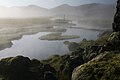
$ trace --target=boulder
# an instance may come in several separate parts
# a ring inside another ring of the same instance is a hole
[[[116,54],[108,52],[105,52],[99,55],[95,58],[87,63],[84,64],[74,69],[72,76],[72,80],[120,80],[120,75],[119,77],[120,73],[120,54]]]
[[[18,57],[14,57],[3,59],[0,61],[0,70],[3,70],[1,71],[0,72],[0,73],[8,79],[11,80],[23,80],[27,79],[28,75],[29,77],[29,73],[30,59],[29,58],[21,56],[16,56]]]
[[[118,0],[117,3],[117,8],[116,6],[117,10],[116,13],[114,17],[113,30],[113,31],[117,32],[120,31],[120,0]]]
[[[39,61],[35,59],[31,60],[27,57],[19,56],[15,57],[11,57],[0,60],[0,75],[4,77],[4,79],[2,78],[0,79],[7,80],[48,80],[49,77],[49,80],[53,80],[51,79],[54,78],[54,80],[56,80],[55,74],[56,72],[54,68],[47,64],[44,64]],[[47,73],[50,72],[50,74]]]
[[[120,50],[120,44],[119,46],[120,42],[120,32],[113,32],[108,39],[105,46],[105,50],[107,51],[111,51]]]

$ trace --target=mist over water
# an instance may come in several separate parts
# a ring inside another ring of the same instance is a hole
[[[72,25],[67,26],[62,24],[62,28],[61,25],[56,27],[60,28],[68,29],[67,30],[66,32],[62,32],[62,35],[77,35],[81,37],[77,39],[70,39],[66,41],[77,42],[79,42],[85,38],[88,40],[94,40],[98,38],[99,37],[97,37],[100,32],[94,30],[99,30],[97,29],[104,30],[111,29],[111,25],[113,16],[115,12],[115,4],[107,4],[95,3],[91,3],[89,4],[85,4],[77,6],[71,6],[67,4],[65,4],[52,8],[49,9],[43,8],[39,6],[34,5],[14,7],[8,7],[0,6],[0,30],[1,28],[0,37],[0,47],[1,49],[5,49],[0,51],[0,58],[1,58],[20,55],[27,56],[31,58],[44,59],[55,54],[57,54],[62,55],[70,52],[67,46],[65,46],[63,42],[67,40],[50,41],[44,40],[40,40],[39,37],[52,32],[56,32],[54,26],[57,26],[54,24],[54,20],[51,19],[64,19],[63,15],[64,16],[65,14],[65,20],[67,20],[74,24],[74,21],[76,25],[74,26],[70,26]],[[13,44],[12,47],[8,48],[5,47],[10,44],[11,40]],[[72,27],[73,28],[68,28],[68,27]],[[79,29],[82,28],[84,29]],[[25,35],[28,34],[30,35]],[[22,38],[20,37],[23,36]],[[18,39],[20,40],[15,40]]]
[[[10,7],[0,6],[0,18],[32,18],[47,17],[64,15],[64,14],[68,16],[69,19],[69,17],[78,18],[93,18],[97,19],[101,18],[110,19],[112,18],[112,15],[114,15],[115,9],[115,4],[109,4],[111,5],[105,4],[96,3],[93,3],[89,4],[85,4],[77,6],[71,6],[67,4],[65,4],[49,9],[44,8],[39,6],[34,5],[22,6],[16,6]],[[108,13],[110,14],[107,14]]]
[[[8,57],[11,56],[15,56],[20,55],[27,56],[31,58],[44,59],[48,58],[48,57],[56,54],[61,55],[68,53],[69,53],[69,50],[66,45],[65,46],[63,42],[67,40],[50,41],[46,40],[39,40],[39,37],[46,34],[49,34],[49,32],[39,32],[39,33],[31,35],[25,35],[19,40],[12,41],[13,44],[11,48],[8,48],[4,50],[0,51],[0,58]],[[74,35],[78,35],[81,37],[77,39],[71,39],[67,41],[75,42],[78,42],[85,38],[89,40],[92,40],[90,39],[94,40],[96,39],[98,34],[99,34],[99,31],[84,30],[82,29],[72,29],[68,28],[66,32],[62,34],[66,34],[70,35],[70,34]]]

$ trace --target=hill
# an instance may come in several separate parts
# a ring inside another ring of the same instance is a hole
[[[67,4],[64,4],[51,9],[46,9],[39,6],[33,5],[24,6],[20,6],[8,7],[0,6],[0,18],[24,18],[37,17],[41,17],[56,16],[65,15],[63,14],[68,15],[68,17],[72,17],[79,18],[77,17],[81,18],[80,17],[84,18],[88,17],[86,18],[90,17],[97,18],[104,18],[111,19],[114,14],[115,8],[115,6],[113,4],[109,5],[102,4],[96,3],[92,3],[90,4],[86,4],[78,6],[71,6]]]
[[[71,6],[66,4],[62,5],[59,6],[52,9],[51,10],[54,14],[58,15],[62,15],[65,14],[70,16],[74,16],[78,17],[79,15],[79,18],[100,18],[104,19],[102,18],[112,19],[113,14],[114,16],[115,9],[115,5],[113,4],[109,5],[96,3],[92,3],[90,4],[85,4],[78,6]]]
[[[35,59],[31,60],[27,57],[20,56],[14,57],[5,58],[0,60],[0,80],[120,80],[120,37],[120,21],[119,23],[120,17],[120,0],[118,0],[117,9],[114,19],[112,27],[113,27],[113,31],[111,32],[104,32],[97,40],[93,41],[94,40],[89,40],[83,39],[83,41],[76,43],[78,47],[72,52],[71,53],[60,56],[61,55],[54,55],[54,56],[50,58],[45,60],[39,61]],[[67,44],[72,44],[69,42],[64,42]]]

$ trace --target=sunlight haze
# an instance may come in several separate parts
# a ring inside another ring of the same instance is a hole
[[[116,0],[0,0],[0,5],[3,6],[9,6],[7,7],[16,6],[23,6],[32,5],[30,4],[35,5],[36,5],[46,8],[52,8],[62,4],[68,4],[73,6],[77,6],[82,4],[95,3],[99,3],[110,4],[115,3]]]

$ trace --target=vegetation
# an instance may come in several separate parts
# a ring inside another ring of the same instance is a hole
[[[23,26],[21,27],[26,26],[30,26],[37,25],[46,24],[46,23],[50,25],[52,22],[50,19],[51,18],[17,18],[19,19],[15,18],[7,18],[9,19],[5,18],[1,19],[3,18],[0,19],[0,24],[2,25],[6,25],[6,26],[10,25],[14,26],[18,25],[16,26]]]
[[[0,19],[0,50],[10,47],[11,47],[12,43],[11,42],[12,40],[16,40],[19,39],[24,35],[34,34],[38,32],[64,32],[67,30],[65,29],[53,28],[52,23],[49,19],[45,18],[45,19],[40,18],[37,18],[33,19]],[[49,25],[47,24],[45,23],[49,23]]]
[[[120,75],[120,54],[118,53],[119,54],[115,54],[112,52],[105,52],[103,53],[102,53],[96,57],[96,58],[91,61],[80,66],[76,68],[73,72],[72,76],[72,80],[119,80],[120,78],[119,73]]]
[[[18,57],[13,57],[2,59],[0,62],[0,75],[2,75],[1,78],[3,80],[56,80],[56,77],[54,75],[56,72],[50,65],[41,63],[41,62],[35,59],[31,60],[29,58],[21,56],[16,56]]]
[[[73,35],[62,35],[62,33],[52,33],[50,34],[44,35],[39,38],[42,40],[61,40],[74,39],[79,38],[79,36]]]
[[[115,35],[120,33],[112,33],[110,36],[110,33],[108,32],[104,32],[98,39],[94,41],[92,40],[88,40],[84,39],[79,43],[77,43],[65,41],[64,44],[69,45],[67,44],[75,45],[73,44],[78,44],[79,47],[76,47],[76,48],[72,53],[68,54],[62,56],[56,55],[46,60],[41,61],[44,63],[50,64],[53,68],[54,67],[57,72],[57,74],[58,80],[71,80],[71,76],[72,76],[72,80],[109,80],[119,80],[119,75],[120,73],[115,70],[120,68],[119,64],[120,60],[118,58],[120,57],[119,52],[119,51],[117,52],[118,49],[110,49],[115,47],[113,46],[117,46],[113,44],[112,45],[108,45],[108,43],[114,43],[108,40],[111,36],[112,34],[113,41],[115,42],[120,39],[119,38],[116,38]],[[74,68],[78,66],[80,67],[76,68]],[[118,35],[116,36],[118,37]],[[118,74],[115,74],[116,73]]]
[[[97,40],[93,41],[94,40],[89,40],[89,41],[85,39],[79,43],[75,43],[73,44],[78,44],[75,50],[68,54],[60,56],[59,55],[55,55],[52,57],[45,60],[40,61],[35,59],[31,60],[27,57],[20,56],[5,58],[0,60],[0,80],[120,80],[120,37],[120,26],[119,22],[120,14],[120,0],[118,0],[117,11],[114,19],[113,28],[114,32],[112,32],[112,34],[107,33],[109,32],[104,32]],[[57,34],[51,34],[55,36],[57,36],[55,35],[65,38],[59,33]],[[65,44],[72,44],[69,42],[65,42]],[[5,38],[8,39],[10,38]]]

